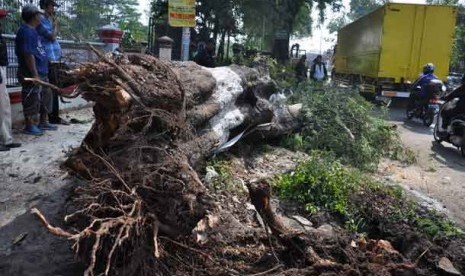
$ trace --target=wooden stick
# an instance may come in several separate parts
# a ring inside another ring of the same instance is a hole
[[[210,261],[215,262],[211,256],[209,255],[208,254],[196,249],[183,244],[175,241],[169,238],[162,236],[158,237],[160,238],[170,242],[183,248],[190,250],[203,256],[209,259]]]
[[[283,266],[284,265],[280,264],[278,265],[273,268],[266,271],[259,273],[247,275],[250,276],[255,276],[268,275],[270,273],[283,267]]]
[[[433,245],[431,245],[421,254],[420,255],[416,260],[415,259],[414,265],[418,265],[418,263],[423,256],[431,249]]]
[[[35,83],[48,87],[56,91],[61,97],[70,98],[75,98],[79,96],[80,95],[79,93],[73,94],[69,94],[65,93],[63,89],[56,86],[50,83],[37,78],[24,78],[25,81],[29,81]]]

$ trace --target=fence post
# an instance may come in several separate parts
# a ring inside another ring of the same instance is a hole
[[[121,38],[122,38],[124,32],[118,28],[115,24],[111,24],[103,26],[97,30],[97,33],[102,42],[106,44],[103,49],[107,52],[113,52],[120,47]]]
[[[174,44],[174,40],[167,36],[163,36],[159,38],[158,37],[159,47],[160,47],[159,52],[159,58],[165,60],[171,60],[172,49]]]

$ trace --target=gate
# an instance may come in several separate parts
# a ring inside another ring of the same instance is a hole
[[[164,36],[167,36],[174,40],[174,43],[172,53],[172,60],[181,60],[182,38],[182,28],[171,27],[165,19],[161,24],[159,19],[157,20],[154,16],[149,19],[148,44],[148,49],[152,55],[159,56],[159,47],[158,43],[157,38]]]

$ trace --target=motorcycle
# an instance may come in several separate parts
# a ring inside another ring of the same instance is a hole
[[[440,104],[439,102],[441,94],[445,92],[446,88],[440,80],[433,80],[428,90],[428,95],[425,103],[417,100],[411,100],[414,102],[409,104],[406,111],[406,115],[408,120],[414,118],[422,119],[424,126],[431,126],[435,118],[438,114],[440,110]],[[418,92],[421,88],[416,86],[415,90]]]
[[[447,104],[443,104],[441,108],[435,124],[433,135],[436,142],[440,143],[444,141],[451,144],[455,146],[460,150],[463,157],[465,157],[465,114],[461,114],[452,118],[449,124],[445,133],[441,133],[439,130],[440,123],[442,126],[442,118],[441,114]],[[452,101],[457,101],[457,99],[453,99]]]

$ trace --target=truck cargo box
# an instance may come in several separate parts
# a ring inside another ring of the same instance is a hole
[[[455,28],[457,11],[455,7],[449,6],[389,3],[367,15],[342,28],[338,33],[338,40],[336,49],[334,65],[336,74],[360,79],[378,85],[383,82],[387,83],[391,82],[397,84],[412,82],[418,77],[422,70],[423,65],[430,62],[434,63],[436,67],[435,73],[440,79],[445,80],[448,73]]]

